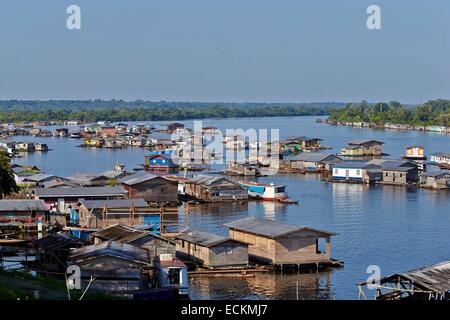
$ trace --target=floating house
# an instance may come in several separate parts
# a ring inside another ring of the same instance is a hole
[[[229,230],[229,237],[234,240],[247,243],[250,258],[255,260],[277,265],[327,264],[333,262],[330,256],[331,246],[330,239],[335,233],[304,226],[299,226],[274,222],[274,221],[250,217],[224,224]]]
[[[190,232],[181,233],[175,238],[177,243],[176,248],[177,254],[180,258],[184,258],[192,261],[205,267],[214,268],[221,268],[244,267],[248,266],[248,245],[240,241],[237,241],[229,238],[198,231],[188,231]]]
[[[430,155],[430,163],[434,165],[437,165],[443,168],[450,168],[450,153],[446,153],[438,152]]]
[[[82,143],[81,146],[86,147],[101,147],[103,143],[103,140],[96,138],[85,138]]]
[[[307,172],[317,172],[328,171],[332,165],[338,163],[343,162],[341,158],[333,154],[325,153],[314,153],[301,153],[282,161],[281,165],[283,169],[294,171]]]
[[[288,198],[286,192],[286,186],[284,185],[267,184],[249,181],[242,181],[238,183],[244,188],[248,190],[248,193],[251,198],[260,199],[270,201],[277,201],[284,200]]]
[[[35,143],[34,146],[35,147],[35,151],[37,151],[44,152],[49,150],[48,145],[44,143]]]
[[[426,157],[424,152],[424,148],[420,146],[410,146],[406,148],[406,155],[401,159],[409,160],[414,163],[417,164],[419,171],[426,171],[426,163],[427,157]]]
[[[249,196],[246,189],[243,188],[238,184],[220,176],[198,175],[185,182],[185,194],[188,196],[200,201],[207,202],[217,202],[240,201],[247,201]]]
[[[170,254],[175,256],[176,250],[176,241],[157,234],[142,230],[122,224],[115,224],[91,234],[91,240],[96,244],[106,241],[112,240],[117,242],[129,244],[141,247],[149,250],[151,257],[156,257],[162,254]]]
[[[150,210],[150,207],[145,200],[138,198],[134,199],[99,200],[80,200],[76,207],[78,208],[79,216],[79,224],[84,227],[91,228],[104,228],[119,223],[131,226],[145,223],[145,218],[149,216],[155,216],[155,213]]]
[[[359,299],[373,299],[369,294],[374,296],[375,300],[448,300],[450,297],[450,261],[443,262],[402,273],[397,273],[381,278],[377,283],[363,282],[358,284],[359,294]],[[371,290],[365,290],[370,287]]]
[[[179,129],[184,129],[184,124],[176,122],[175,123],[171,123],[166,126],[168,128],[166,129],[169,134],[170,132],[170,134]]]
[[[227,168],[226,173],[230,175],[247,176],[249,176],[256,177],[260,175],[260,168],[256,165],[249,163],[241,163],[230,161],[228,162],[227,163]]]
[[[154,263],[154,267],[157,271],[157,278],[155,286],[163,288],[168,288],[176,291],[179,298],[183,299],[189,295],[187,266],[182,262],[171,254],[162,254],[154,258],[153,263]]]
[[[214,135],[220,133],[220,129],[216,127],[212,126],[207,126],[202,128],[202,133],[205,135]]]
[[[69,177],[67,177],[68,180],[80,186],[84,187],[88,187],[95,186],[95,187],[106,186],[110,180],[108,177],[101,175],[86,173],[77,173]]]
[[[422,173],[420,175],[420,186],[425,188],[438,189],[449,189],[450,187],[450,171],[446,170],[437,170],[435,171],[428,172]]]
[[[402,185],[415,184],[419,181],[418,168],[415,166],[384,166],[382,170],[383,172],[383,184],[397,184]]]
[[[172,205],[178,205],[178,182],[159,176],[154,175],[147,172],[139,172],[137,173],[120,178],[119,181],[128,193],[128,198],[133,198],[137,197],[142,198],[147,202]]]
[[[64,138],[69,136],[69,132],[68,128],[56,128],[55,131],[54,136],[57,137],[64,137]]]
[[[116,127],[112,126],[102,126],[100,129],[100,136],[104,138],[112,138],[116,137],[117,133],[117,131]]]
[[[383,175],[382,171],[380,166],[374,164],[370,164],[366,162],[352,161],[343,162],[333,165],[331,169],[331,181],[342,182],[370,183],[382,181]]]
[[[16,142],[15,145],[15,151],[20,152],[31,152],[35,150],[35,144],[31,142]]]
[[[367,156],[383,156],[382,148],[383,142],[376,140],[356,140],[348,143],[348,147],[342,149],[339,155],[344,156],[354,157]]]
[[[177,166],[174,163],[171,158],[165,155],[161,154],[151,154],[153,155],[145,156],[145,162],[144,167],[149,170],[154,171],[166,171],[171,172],[176,169]]]

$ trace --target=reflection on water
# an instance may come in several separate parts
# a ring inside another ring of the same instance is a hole
[[[296,299],[296,284],[299,280],[299,294],[301,299],[333,298],[340,299],[353,299],[357,297],[356,283],[367,279],[366,268],[371,264],[379,265],[383,274],[399,272],[450,259],[450,192],[388,186],[372,186],[328,183],[320,180],[317,175],[281,174],[275,176],[258,178],[261,182],[287,185],[287,191],[290,197],[300,201],[299,205],[289,205],[267,202],[255,202],[232,204],[206,204],[189,207],[190,214],[180,214],[179,225],[189,225],[196,229],[226,235],[227,231],[223,224],[249,215],[333,231],[339,234],[331,240],[331,257],[345,260],[345,267],[331,272],[307,275],[285,275],[257,274],[255,278],[197,278],[191,280],[191,297],[196,298],[224,299],[228,298],[257,299],[261,298]],[[396,158],[403,156],[406,146],[416,144],[424,146],[427,153],[450,150],[450,136],[409,131],[401,132],[329,126],[315,123],[315,117],[295,117],[289,118],[237,119],[214,120],[214,126],[221,128],[279,128],[282,139],[292,136],[322,137],[324,145],[334,148],[329,152],[337,152],[352,139],[375,139],[384,141],[383,151]],[[71,139],[27,137],[23,140],[40,141],[47,143],[52,150],[46,153],[27,154],[23,159],[15,159],[19,163],[34,164],[52,174],[67,176],[77,172],[102,172],[112,168],[118,162],[124,163],[129,171],[143,162],[146,151],[138,148],[119,150],[76,148],[80,141]],[[186,121],[185,124],[192,127],[192,121]]]
[[[334,297],[330,294],[331,282],[331,277],[330,272],[323,272],[317,273],[313,271],[309,273],[282,274],[262,273],[256,273],[254,277],[234,278],[195,277],[190,280],[191,294],[191,299],[270,299],[283,300],[326,299],[331,299]]]

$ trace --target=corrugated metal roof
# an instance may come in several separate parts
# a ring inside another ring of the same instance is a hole
[[[442,175],[446,175],[446,174],[450,175],[450,171],[446,170],[435,170],[437,171],[425,172],[420,174],[420,176],[433,177],[437,177]]]
[[[57,178],[59,177],[55,177],[57,176],[42,173],[38,173],[30,176],[25,179],[26,180],[38,182],[51,178]]]
[[[19,200],[0,200],[0,211],[47,211],[47,209],[43,200],[42,200],[17,199]]]
[[[216,235],[204,232],[193,230],[195,231],[191,231],[183,233],[182,233],[175,238],[178,239],[182,240],[201,246],[205,247],[209,247],[231,240],[229,238]]]
[[[119,224],[115,224],[104,229],[93,233],[92,234],[91,236],[94,237],[98,238],[104,241],[114,240],[115,241],[122,239],[131,235],[138,234],[140,234],[145,231],[142,231],[138,230],[120,223]],[[147,233],[149,232],[144,232]]]
[[[292,157],[289,158],[289,160],[298,161],[318,162],[322,161],[329,157],[333,157],[339,159],[341,159],[340,158],[333,154],[329,153],[312,153],[304,152],[306,153],[301,153]]]
[[[122,259],[134,261],[143,264],[148,265],[152,265],[150,258],[149,251],[145,249],[132,245],[120,243],[115,241],[108,241],[95,245],[88,246],[73,250],[68,258],[72,261],[77,262],[97,257],[104,256],[110,256]]]
[[[136,184],[149,180],[156,178],[158,176],[151,174],[147,172],[138,172],[133,174],[119,179],[119,182],[129,185],[133,185]]]
[[[148,208],[149,206],[145,200],[141,198],[134,198],[130,199],[124,199],[102,200],[80,200],[80,203],[88,209],[97,208],[101,208],[106,207],[111,209],[118,208],[129,208],[132,206],[136,208]]]
[[[68,188],[38,188],[34,189],[35,194],[39,197],[45,198],[52,197],[75,197],[98,196],[124,196],[127,192],[123,187],[119,186],[117,187],[90,187]]]
[[[441,293],[445,292],[450,290],[450,261],[446,261],[431,266],[425,267],[410,271],[400,275],[430,290]]]
[[[224,224],[226,227],[258,235],[262,235],[270,238],[274,238],[289,234],[295,232],[303,230],[311,230],[330,235],[335,235],[334,233],[326,231],[303,226],[294,225],[274,222],[274,221],[264,219],[260,219],[253,217],[246,218],[234,221]]]
[[[185,183],[193,183],[202,185],[209,186],[219,181],[224,181],[225,184],[230,184],[237,185],[237,184],[221,176],[201,175],[201,174],[195,176]]]

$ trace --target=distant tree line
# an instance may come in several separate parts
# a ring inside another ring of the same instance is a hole
[[[450,126],[450,100],[437,99],[439,100],[431,100],[418,106],[413,107],[402,105],[401,103],[394,101],[387,103],[382,102],[374,104],[370,104],[365,101],[358,103],[348,103],[345,108],[331,108],[329,115],[329,119],[334,121],[345,122],[364,122],[380,124],[384,124],[389,123],[398,124],[421,125],[426,126],[431,125],[446,126]]]
[[[46,121],[58,121],[77,120],[85,122],[101,121],[147,121],[170,120],[180,120],[206,118],[260,117],[291,116],[322,115],[327,115],[331,107],[344,106],[344,103],[309,103],[305,104],[285,103],[207,103],[185,102],[155,102],[145,101],[101,100],[73,101],[59,100],[51,101],[29,101],[9,100],[0,102],[0,122]]]

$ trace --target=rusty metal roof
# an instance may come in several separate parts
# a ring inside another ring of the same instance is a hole
[[[398,274],[401,276],[431,291],[440,292],[438,293],[449,291],[450,289],[450,261],[446,261],[437,264],[409,271],[403,274]]]

